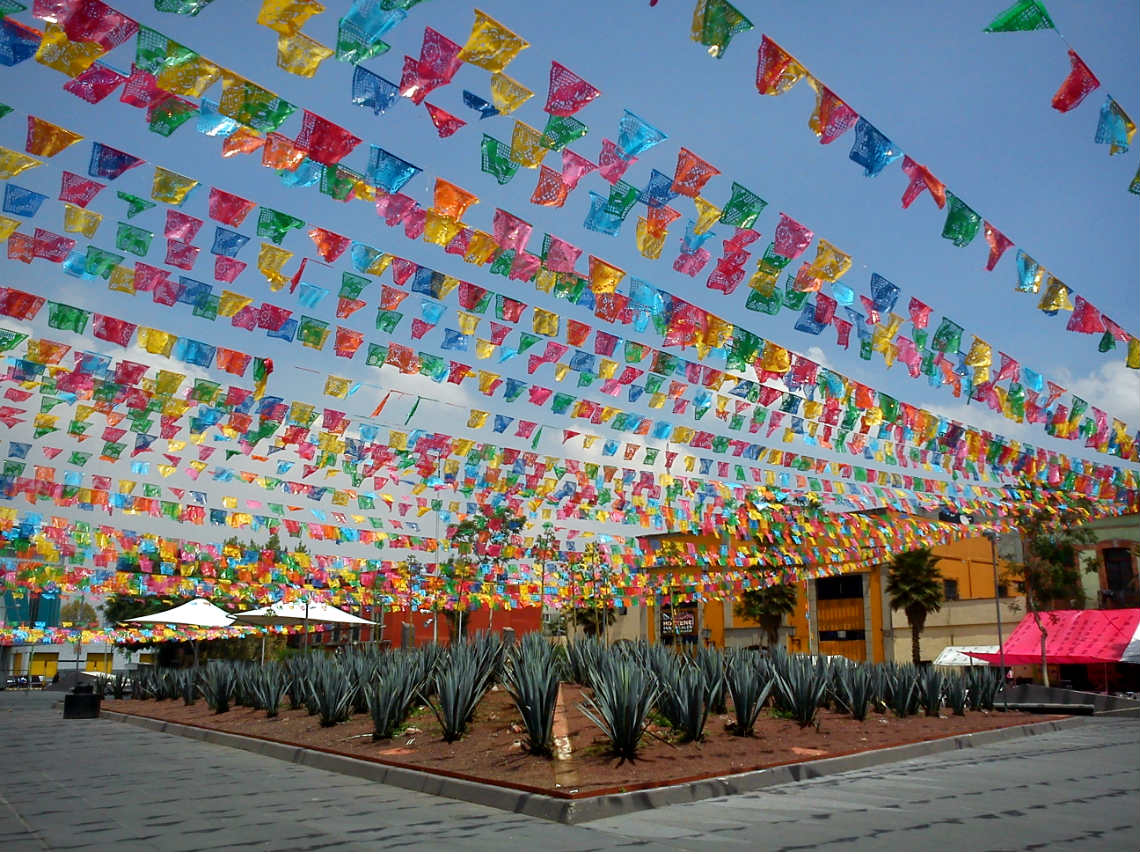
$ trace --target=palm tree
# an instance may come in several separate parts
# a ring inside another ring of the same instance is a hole
[[[768,637],[768,647],[776,647],[778,640],[779,629],[785,616],[794,613],[797,601],[797,587],[787,583],[777,583],[766,587],[744,592],[734,609],[734,615],[759,623]]]
[[[920,664],[920,652],[919,639],[928,614],[939,611],[943,601],[944,591],[941,574],[938,568],[939,559],[934,557],[930,548],[926,547],[893,555],[890,566],[886,591],[889,597],[892,609],[904,611],[911,626],[912,638],[912,659],[916,666]]]

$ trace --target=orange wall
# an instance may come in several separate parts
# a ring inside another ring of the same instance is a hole
[[[969,539],[956,541],[947,545],[936,547],[932,552],[939,560],[938,567],[944,578],[958,581],[959,599],[993,598],[995,594],[993,575],[993,562],[990,541],[982,536]],[[1004,562],[999,562],[999,582],[1005,566]]]

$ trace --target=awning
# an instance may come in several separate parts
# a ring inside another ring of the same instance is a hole
[[[933,662],[933,666],[950,667],[989,666],[988,661],[975,655],[979,653],[998,653],[999,647],[995,644],[989,645],[959,646],[946,646]]]
[[[1051,664],[1086,664],[1120,662],[1140,663],[1140,609],[1119,609],[1115,610],[1070,610],[1043,612],[1039,614],[1046,633],[1046,659]],[[1041,635],[1032,614],[1026,614],[1004,644],[1005,664],[1010,665],[1036,664],[1041,662]],[[978,653],[972,655],[993,663],[1001,663],[1000,653]]]

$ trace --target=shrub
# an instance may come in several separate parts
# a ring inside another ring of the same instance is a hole
[[[783,706],[802,728],[814,723],[822,699],[828,687],[828,669],[821,658],[819,663],[813,663],[807,656],[790,657],[775,673],[776,686]]]
[[[252,691],[255,696],[257,704],[254,708],[263,708],[266,712],[266,717],[272,718],[278,716],[281,702],[291,687],[291,678],[285,666],[276,662],[271,662],[252,677]]]
[[[440,723],[444,740],[450,742],[457,740],[465,733],[468,722],[473,718],[475,710],[491,683],[492,669],[488,669],[488,659],[469,644],[455,644],[448,648],[448,659],[435,676],[434,683],[438,703],[434,703],[421,692],[421,696],[430,707]]]
[[[375,682],[368,686],[365,694],[369,711],[373,722],[372,740],[376,741],[387,738],[391,738],[406,718],[427,677],[424,671],[424,657],[413,653],[396,653],[383,657],[378,663]]]
[[[596,725],[600,728],[610,741],[612,752],[624,759],[635,759],[640,739],[648,725],[650,711],[656,702],[660,689],[652,673],[619,653],[601,657],[587,675],[594,694],[578,707]]]
[[[726,712],[725,691],[725,657],[723,652],[715,647],[707,646],[697,648],[694,658],[694,662],[704,676],[706,688],[706,701],[710,712],[720,714]]]
[[[524,635],[518,645],[508,653],[504,670],[504,685],[510,693],[523,720],[527,733],[527,747],[530,753],[551,756],[553,739],[552,732],[559,685],[559,672],[554,660],[554,647],[537,633]]]
[[[936,717],[940,714],[943,686],[943,678],[941,673],[932,666],[920,672],[918,683],[920,702],[928,717]]]
[[[959,673],[945,677],[945,691],[947,702],[956,716],[965,716],[967,690],[965,677]]]
[[[774,682],[766,662],[754,651],[740,651],[729,660],[725,676],[728,691],[731,696],[736,717],[736,722],[732,730],[736,735],[745,737],[752,735],[754,723],[773,688]]]
[[[669,681],[662,684],[662,697],[669,696],[670,701],[667,705],[671,710],[671,714],[666,714],[672,728],[680,732],[684,742],[696,741],[702,738],[709,711],[709,691],[703,672],[695,665],[685,662],[677,665],[670,675]]]
[[[321,727],[328,727],[348,719],[351,701],[355,691],[355,685],[337,662],[326,659],[317,659],[313,663],[307,687],[311,713],[318,714]]]
[[[223,714],[229,710],[230,699],[234,691],[236,680],[234,669],[228,662],[216,661],[211,661],[206,667],[198,680],[202,693],[210,707],[218,714]]]
[[[876,685],[876,671],[867,666],[852,666],[837,671],[837,677],[839,681],[840,694],[838,699],[855,720],[860,721],[865,720],[868,706],[875,695]]]

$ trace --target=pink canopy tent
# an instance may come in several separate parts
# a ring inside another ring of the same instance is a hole
[[[1043,612],[1039,615],[1046,632],[1046,657],[1050,664],[1086,664],[1120,662],[1140,664],[1140,609],[1119,609],[1115,610],[1066,610]],[[1041,662],[1040,632],[1031,614],[1026,614],[1004,644],[1004,660],[1006,665],[1036,664]],[[1002,662],[1002,652],[987,653],[971,652],[971,656],[997,664]]]

